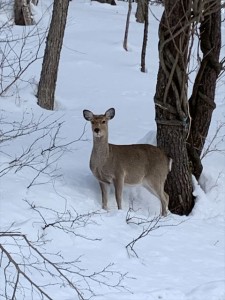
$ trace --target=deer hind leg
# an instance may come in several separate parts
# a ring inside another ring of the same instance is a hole
[[[169,200],[169,196],[168,195],[164,190],[164,187],[161,192],[160,198],[161,202],[161,204],[162,212],[161,210],[162,216],[166,216],[168,211]]]
[[[102,208],[106,210],[107,210],[108,194],[108,185],[109,184],[105,183],[99,181],[100,186],[102,195]]]
[[[150,192],[156,196],[156,197],[160,199],[161,205],[161,215],[166,217],[168,209],[169,197],[164,191],[164,184],[160,184],[161,181],[159,180],[153,183],[152,185],[152,180],[146,180],[144,183],[144,187]]]

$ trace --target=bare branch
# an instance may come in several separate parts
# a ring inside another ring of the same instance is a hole
[[[0,123],[4,129],[1,131],[0,142],[3,150],[4,146],[8,142],[13,142],[18,139],[28,136],[33,137],[33,140],[27,148],[22,148],[21,151],[17,150],[14,158],[8,153],[2,150],[1,153],[6,157],[6,161],[1,163],[0,168],[0,178],[11,171],[18,172],[24,168],[29,168],[34,170],[35,174],[28,187],[29,188],[35,184],[37,184],[37,180],[41,174],[47,175],[49,182],[60,176],[57,167],[57,163],[64,153],[69,150],[69,147],[73,144],[79,141],[87,141],[83,138],[85,131],[85,126],[82,132],[78,138],[74,140],[65,142],[60,136],[60,132],[63,125],[62,117],[55,119],[54,115],[46,116],[42,115],[37,118],[36,119],[32,113],[29,119],[28,119],[25,112],[21,120],[13,123],[8,122],[4,117],[0,118]]]
[[[79,258],[71,261],[66,261],[64,257],[59,253],[51,253],[43,252],[43,245],[47,243],[39,240],[31,242],[25,234],[18,232],[7,231],[9,232],[0,232],[0,265],[1,269],[4,274],[4,282],[1,282],[0,290],[0,294],[5,296],[5,299],[16,300],[19,294],[24,294],[23,298],[36,299],[47,299],[52,300],[54,299],[50,292],[50,286],[56,286],[74,291],[80,300],[89,299],[96,294],[93,289],[93,283],[96,283],[108,287],[106,288],[126,289],[121,283],[127,274],[123,274],[113,269],[114,264],[110,264],[98,271],[90,273],[85,269],[80,268],[78,265],[80,262]],[[27,297],[30,292],[32,294],[31,298]]]
[[[0,68],[0,96],[4,96],[18,81],[29,81],[29,79],[25,79],[24,76],[27,70],[33,63],[42,58],[41,49],[46,37],[48,29],[40,27],[41,19],[37,24],[33,26],[26,27],[21,30],[19,34],[15,35],[13,31],[13,23],[10,19],[4,23],[6,24],[1,24],[0,31],[2,37],[0,41]]]
[[[98,238],[93,238],[82,235],[77,232],[77,229],[82,228],[94,223],[94,221],[90,218],[101,213],[98,211],[91,212],[83,214],[79,214],[74,208],[68,209],[65,206],[65,210],[62,212],[53,209],[35,205],[34,203],[31,203],[27,200],[23,200],[28,204],[30,209],[37,213],[43,223],[42,228],[44,232],[48,227],[52,227],[56,229],[82,238],[93,241],[98,241],[102,240]],[[51,223],[46,219],[51,219]]]
[[[225,155],[225,147],[224,147],[225,135],[224,131],[225,127],[225,122],[220,122],[217,127],[214,134],[210,140],[207,140],[205,141],[209,143],[205,149],[204,148],[201,156],[201,160],[202,160],[207,156],[215,152],[218,152],[224,155]],[[222,146],[223,148],[221,148],[221,144]]]
[[[133,208],[129,208],[128,212],[127,213],[126,220],[127,224],[134,224],[138,226],[142,226],[142,230],[141,233],[130,242],[126,245],[126,249],[129,256],[130,257],[134,255],[134,256],[138,258],[138,255],[135,249],[134,249],[137,242],[141,240],[143,238],[149,235],[154,231],[159,229],[163,227],[171,227],[180,225],[180,224],[184,222],[182,221],[177,224],[169,224],[167,219],[166,221],[162,216],[149,217],[145,218],[138,216],[135,215],[135,210],[134,212]]]

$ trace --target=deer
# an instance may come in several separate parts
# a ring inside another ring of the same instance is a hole
[[[161,202],[161,215],[166,217],[168,209],[169,199],[168,194],[164,191],[164,187],[167,176],[171,170],[172,164],[172,159],[167,156],[162,150],[155,146],[150,144],[141,144],[117,145],[108,143],[108,121],[114,118],[115,114],[115,108],[110,108],[103,114],[97,115],[87,109],[83,110],[83,116],[86,120],[91,122],[93,137],[93,146],[90,158],[90,169],[99,182],[102,198],[102,209],[107,210],[108,195],[108,187],[111,183],[114,185],[116,202],[119,210],[122,209],[122,194],[124,185],[141,185],[146,188],[149,192],[155,195]]]

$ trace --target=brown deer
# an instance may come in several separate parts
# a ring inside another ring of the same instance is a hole
[[[104,113],[104,115],[94,115],[90,110],[83,110],[83,115],[85,119],[91,122],[93,134],[93,147],[90,159],[90,169],[99,182],[102,195],[102,208],[107,210],[107,188],[110,183],[113,183],[115,188],[115,193],[118,209],[122,208],[121,204],[122,200],[122,193],[124,184],[133,185],[141,185],[160,199],[161,203],[161,215],[166,216],[168,208],[169,197],[164,190],[164,185],[168,174],[171,169],[172,163],[172,159],[167,157],[164,152],[155,146],[147,144],[119,145],[108,144],[108,121],[115,116],[115,108],[111,108]]]

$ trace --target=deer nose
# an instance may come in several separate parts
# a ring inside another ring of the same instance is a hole
[[[99,133],[100,129],[99,128],[95,128],[94,131],[95,133]]]

